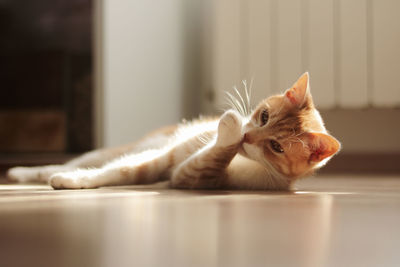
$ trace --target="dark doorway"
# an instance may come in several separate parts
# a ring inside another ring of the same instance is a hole
[[[44,0],[34,1],[12,0],[1,0],[0,5],[0,31],[1,35],[0,54],[0,153],[37,153],[42,152],[75,153],[82,152],[93,148],[92,85],[93,70],[92,65],[92,25],[93,9],[91,0]]]

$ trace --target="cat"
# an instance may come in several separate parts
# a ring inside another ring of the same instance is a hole
[[[307,71],[293,85],[282,94],[272,96],[264,100],[250,113],[242,98],[237,99],[231,98],[237,110],[231,109],[227,111],[219,118],[204,118],[157,130],[135,143],[116,148],[96,150],[85,154],[62,165],[53,165],[37,167],[13,167],[8,172],[8,178],[22,182],[36,181],[49,182],[54,189],[78,189],[117,185],[146,184],[169,180],[170,187],[184,189],[228,189],[259,190],[290,190],[293,183],[300,178],[308,176],[321,167],[334,155],[339,151],[341,146],[338,140],[328,134],[321,117],[314,105],[309,86],[309,75]]]

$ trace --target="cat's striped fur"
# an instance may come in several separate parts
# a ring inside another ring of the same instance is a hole
[[[246,99],[228,94],[230,100],[236,111],[230,109],[219,118],[205,118],[162,129],[150,134],[138,142],[122,147],[92,151],[65,164],[30,168],[18,167],[10,169],[7,176],[18,181],[49,181],[54,188],[93,188],[111,185],[146,184],[164,180],[170,180],[170,185],[175,188],[215,189],[213,188],[287,190],[295,180],[310,174],[324,163],[340,149],[340,143],[327,133],[320,116],[313,104],[309,88],[309,76],[306,72],[296,83],[283,94],[270,97],[260,103],[252,113],[249,107],[249,95],[246,89]]]

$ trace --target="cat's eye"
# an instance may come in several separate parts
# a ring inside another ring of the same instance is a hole
[[[283,153],[284,151],[280,144],[276,141],[275,140],[271,140],[270,143],[271,148],[277,153]]]
[[[261,126],[265,125],[268,121],[269,117],[268,109],[267,111],[266,109],[262,111],[260,119],[261,121]]]

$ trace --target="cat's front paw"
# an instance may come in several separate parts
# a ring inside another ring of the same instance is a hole
[[[76,171],[63,172],[57,173],[51,176],[49,182],[51,186],[55,189],[79,189],[96,188],[95,180],[94,178],[97,173],[93,170],[74,170]]]
[[[228,110],[221,116],[218,127],[217,145],[224,146],[228,146],[238,144],[240,143],[243,137],[242,132],[242,118],[238,112],[232,110]]]

